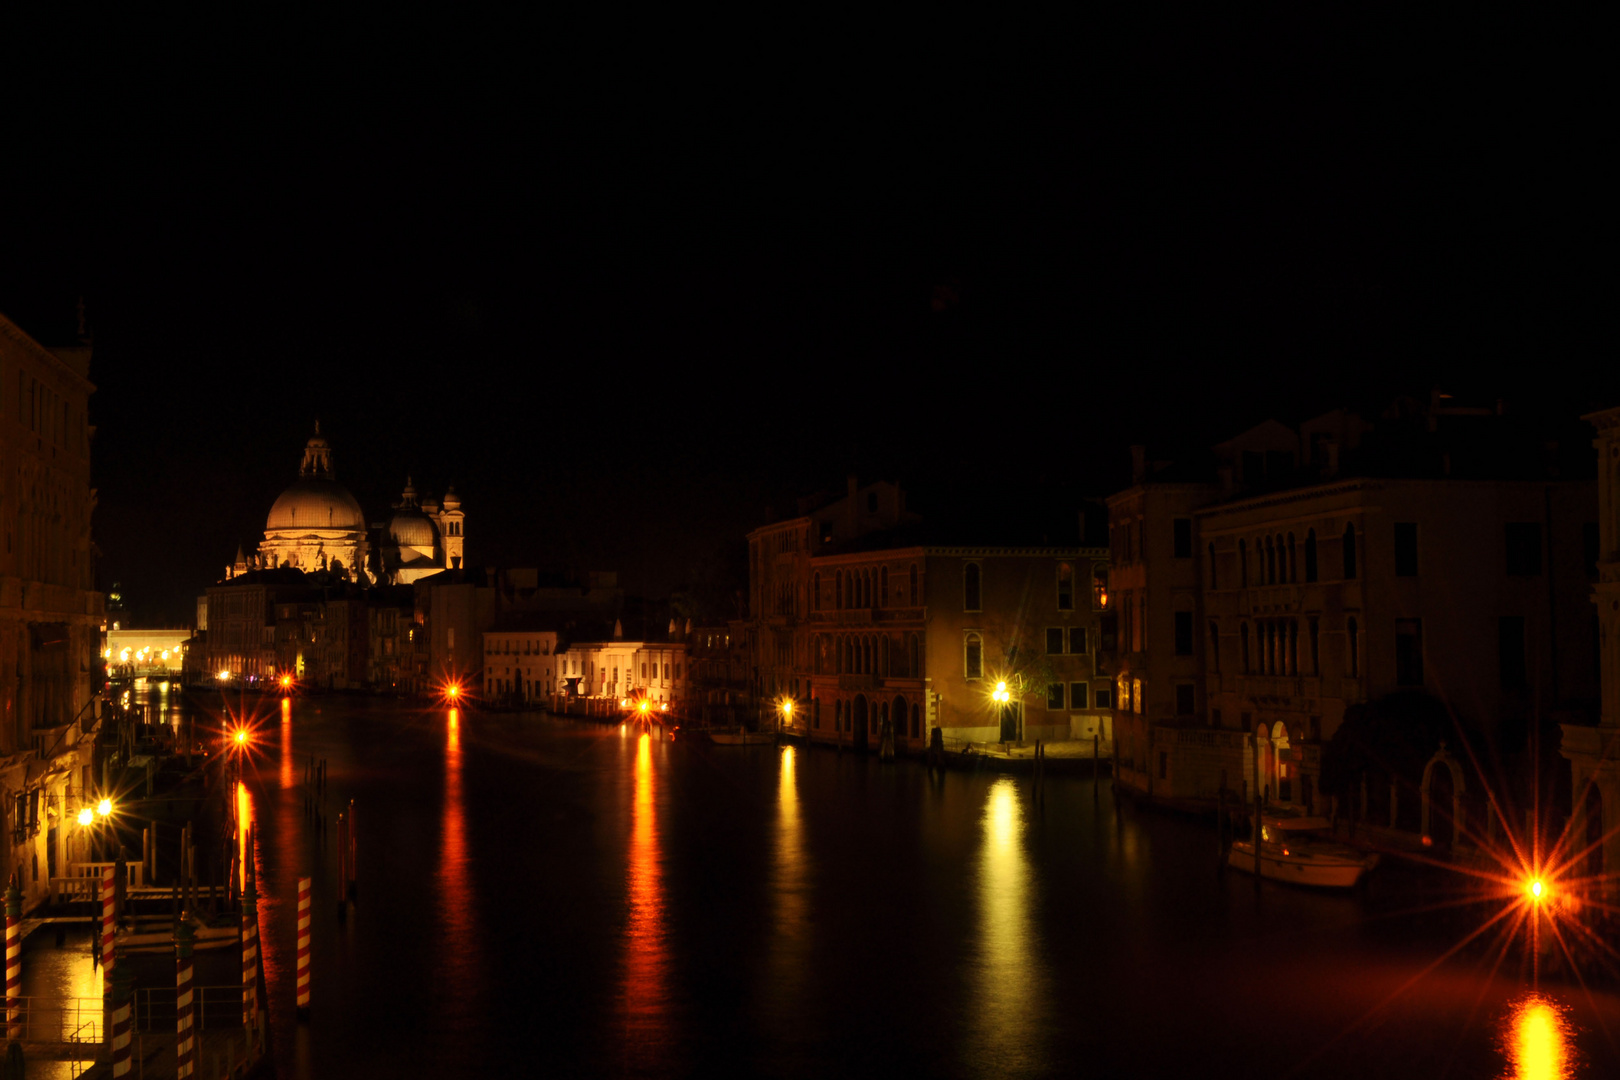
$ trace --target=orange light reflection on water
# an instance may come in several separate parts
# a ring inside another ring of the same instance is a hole
[[[663,926],[664,904],[655,796],[655,780],[650,733],[638,736],[634,770],[634,792],[628,870],[628,922],[624,998],[628,1030],[634,1037],[626,1045],[653,1059],[666,1003],[665,978],[667,965]]]
[[[476,973],[479,965],[476,909],[471,874],[472,862],[467,839],[467,825],[463,786],[463,759],[460,736],[460,711],[451,707],[448,711],[445,756],[444,794],[440,857],[438,868],[441,936],[445,959],[444,966],[452,993],[461,1007],[472,1007],[471,993],[476,984]]]
[[[284,790],[294,787],[294,776],[292,742],[291,701],[285,698],[280,701],[281,716],[280,731],[280,785]]]
[[[238,857],[239,889],[245,889],[246,885],[248,859],[253,856],[249,848],[249,836],[253,821],[253,807],[251,797],[244,782],[238,781],[236,786]]]
[[[1504,1021],[1504,1048],[1512,1064],[1512,1071],[1505,1075],[1512,1080],[1567,1080],[1575,1075],[1570,1024],[1562,1007],[1539,994],[1530,993],[1514,1002],[1511,1011]]]

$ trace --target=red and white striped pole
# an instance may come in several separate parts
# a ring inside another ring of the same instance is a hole
[[[20,1041],[24,1038],[21,1011],[21,959],[22,947],[21,924],[21,893],[14,879],[5,895],[6,945],[6,1003],[7,1037],[9,1041]]]
[[[111,1049],[112,1077],[128,1077],[132,1071],[131,1048],[131,1018],[133,974],[127,964],[117,966],[112,975]]]
[[[176,1044],[177,1080],[186,1080],[194,1075],[195,1059],[195,1034],[193,1024],[193,947],[194,933],[189,921],[189,913],[183,913],[175,935],[177,966],[177,1039]]]
[[[245,860],[246,876],[242,899],[242,1002],[244,1027],[251,1030],[256,1020],[257,961],[258,951],[256,907],[257,901],[255,880],[251,870],[251,855],[252,833],[250,828],[248,835],[249,854]]]
[[[110,866],[103,869],[101,889],[102,911],[102,930],[101,963],[109,988],[115,964],[116,894],[115,869]]]
[[[297,1012],[299,1016],[307,1016],[309,1011],[310,991],[310,940],[312,889],[312,878],[300,878],[298,884],[296,985],[297,995]]]

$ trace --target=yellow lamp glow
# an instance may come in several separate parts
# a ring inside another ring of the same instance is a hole
[[[1531,881],[1528,886],[1528,891],[1533,900],[1538,902],[1543,899],[1547,891],[1542,881],[1538,878]]]
[[[94,813],[91,807],[86,806],[79,812],[77,820],[81,826],[88,826],[92,824],[94,820]]]
[[[111,800],[107,798],[102,798],[97,805],[96,811],[99,816],[105,817],[111,814],[113,807]]]
[[[248,738],[247,730],[239,728],[234,732],[234,740],[239,745],[245,745]]]
[[[639,705],[639,710],[643,713],[649,712],[650,703],[646,700],[642,700]]]
[[[446,693],[449,698],[454,699],[458,697],[460,692],[460,688],[458,684],[452,683],[446,688]]]
[[[792,699],[788,699],[783,702],[782,709],[784,716],[790,719],[793,713],[794,703]]]
[[[222,669],[217,673],[217,678],[221,681],[229,681],[231,674],[228,669]]]

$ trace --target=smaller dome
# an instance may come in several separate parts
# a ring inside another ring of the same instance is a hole
[[[388,531],[391,541],[400,547],[424,548],[431,551],[435,548],[437,541],[437,530],[430,518],[418,510],[411,508],[402,508],[394,514],[389,523]]]
[[[452,483],[447,489],[442,502],[443,508],[447,511],[459,508],[461,501]]]

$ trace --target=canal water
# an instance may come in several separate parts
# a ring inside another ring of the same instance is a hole
[[[1444,958],[1490,915],[1397,866],[1381,868],[1363,894],[1322,895],[1218,875],[1213,824],[1121,805],[1084,777],[1050,777],[1038,798],[1028,779],[928,769],[826,750],[675,744],[620,727],[336,697],[262,705],[244,810],[257,820],[264,944],[279,1076],[319,1078],[536,1075],[1003,1076],[1599,1076],[1620,1074],[1620,999],[1528,971],[1522,943],[1487,947],[1491,933]],[[301,875],[314,876],[313,1011],[307,1024],[294,1018],[295,883]],[[357,809],[358,898],[339,920],[335,814],[353,798]],[[325,840],[305,812],[304,763],[310,756],[330,763]]]

